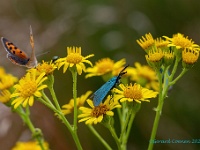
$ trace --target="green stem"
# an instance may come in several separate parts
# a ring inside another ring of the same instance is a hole
[[[162,86],[162,74],[157,71],[158,78],[159,82],[159,98],[158,105],[156,109],[156,115],[154,120],[153,127],[151,134],[150,140],[149,143],[148,150],[152,150],[154,145],[153,140],[154,140],[156,135],[159,122],[162,111],[163,106],[164,102],[164,97],[162,95],[163,91]]]
[[[54,111],[56,109],[54,105],[53,105],[51,101],[46,95],[44,92],[45,91],[42,91],[42,95],[43,99],[39,98],[40,101]]]
[[[176,83],[188,70],[189,69],[183,68],[182,72],[180,73],[178,77],[177,77],[172,81],[168,84],[171,85],[172,85]]]
[[[108,144],[101,136],[94,128],[92,125],[88,125],[88,127],[93,134],[98,138],[100,142],[104,145],[107,150],[112,150],[112,149]]]
[[[75,68],[73,68],[71,72],[72,72],[73,84],[73,92],[74,106],[74,119],[73,123],[74,127],[74,132],[77,133],[77,113],[78,115],[77,108],[77,72]]]
[[[61,111],[61,109],[56,96],[53,86],[54,84],[54,77],[52,74],[48,76],[49,84],[48,83],[48,88],[50,92],[55,105],[57,109]]]
[[[74,113],[73,128],[73,132],[75,137],[75,141],[78,149],[81,150],[82,150],[82,147],[79,140],[77,133],[78,126],[77,125],[77,118],[78,114],[77,105],[77,71],[75,67],[71,68],[71,69],[73,81],[73,91],[74,107]]]
[[[35,128],[32,122],[31,121],[29,115],[30,117],[30,114],[29,107],[26,107],[26,111],[24,111],[24,110],[20,105],[16,110],[16,111],[21,117],[25,124],[27,125],[31,132],[34,139],[36,139],[41,148],[41,150],[45,150],[43,143],[45,142],[43,142],[43,138],[42,131],[39,129]]]
[[[127,135],[125,140],[127,144],[128,138],[129,137],[133,122],[137,112],[140,110],[141,104],[139,103],[135,103],[135,104],[132,110],[133,110],[131,114],[130,120],[129,121],[128,128],[126,133]]]
[[[49,100],[48,99],[47,101],[48,97],[46,97],[46,100],[44,100],[41,98],[37,99],[48,107],[54,112],[58,115],[59,119],[61,119],[70,132],[75,142],[78,149],[78,150],[82,150],[82,148],[80,144],[79,139],[76,133],[74,133],[73,127],[72,127],[61,111],[58,110],[54,107],[55,106],[48,103]]]
[[[169,80],[172,81],[173,78],[176,72],[178,65],[178,64],[180,60],[180,59],[176,57],[174,66],[173,67]]]
[[[121,144],[121,148],[122,150],[126,150],[127,146],[127,142],[129,137],[133,122],[137,112],[139,111],[141,104],[140,104],[136,102],[135,101],[134,105],[135,106],[131,105],[128,107],[130,108],[128,114],[126,116],[126,121],[125,123],[119,139]]]
[[[114,127],[113,127],[109,124],[108,123],[107,127],[111,133],[117,145],[118,149],[119,150],[121,150],[120,141],[118,138],[118,137],[114,129]]]

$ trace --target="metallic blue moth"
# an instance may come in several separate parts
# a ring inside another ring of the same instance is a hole
[[[115,76],[113,77],[99,88],[90,98],[94,99],[93,100],[94,106],[99,106],[99,105],[111,89],[115,87],[115,85],[119,83],[119,80],[122,78],[120,77],[126,73],[126,72],[123,71],[128,67],[128,65],[124,67],[118,75],[119,76]]]

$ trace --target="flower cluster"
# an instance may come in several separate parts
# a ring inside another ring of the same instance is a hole
[[[18,81],[18,79],[12,75],[11,74],[7,74],[4,69],[0,67],[0,102],[5,103],[9,102],[10,101],[10,97],[13,85]]]
[[[33,135],[36,134],[32,124],[30,124],[31,121],[26,118],[28,115],[22,111],[24,106],[28,110],[28,106],[33,106],[35,99],[41,102],[51,109],[62,121],[70,131],[79,149],[81,149],[80,143],[77,134],[77,122],[84,122],[91,127],[91,125],[101,123],[105,125],[110,131],[114,137],[118,146],[127,143],[128,136],[135,116],[143,102],[150,102],[150,99],[159,96],[158,108],[154,109],[158,118],[161,113],[164,100],[167,96],[167,93],[171,86],[179,79],[183,76],[183,74],[191,68],[198,59],[199,55],[200,47],[187,37],[180,33],[176,34],[171,38],[165,36],[154,39],[152,35],[148,33],[136,42],[145,50],[146,54],[145,57],[148,65],[143,65],[136,61],[133,66],[126,65],[126,59],[115,61],[109,58],[103,58],[95,62],[94,66],[88,59],[95,55],[91,54],[84,57],[81,53],[81,47],[67,47],[67,57],[61,58],[47,62],[43,61],[34,68],[29,69],[23,77],[19,80],[11,75],[5,73],[4,69],[0,68],[0,101],[4,103],[8,103],[17,111],[19,106],[23,106],[20,113],[24,121],[31,129]],[[57,69],[59,70],[63,65],[63,74],[68,70],[72,73],[73,82],[72,89],[74,97],[61,107],[54,90],[54,77],[53,72]],[[84,76],[88,79],[89,77],[101,76],[105,82],[96,92],[89,91],[77,98],[77,74],[81,76],[83,72],[88,73]],[[32,142],[28,143],[18,143],[13,150],[29,148],[38,149],[37,142]],[[114,126],[114,115],[119,114],[119,120],[121,127],[121,133],[117,134],[113,128]],[[177,69],[179,62],[182,62],[183,70],[175,79],[175,73],[177,73]],[[72,111],[74,116],[73,125],[66,119],[65,115],[72,113]],[[51,99],[46,95],[44,89],[49,91]],[[38,141],[42,147],[41,134]],[[44,144],[45,149],[48,149],[48,144]],[[90,65],[90,67],[86,68],[86,64]],[[97,135],[97,132],[93,132]]]
[[[45,72],[41,73],[38,77],[37,72],[37,70],[35,69],[31,69],[24,77],[20,79],[18,84],[14,85],[15,91],[12,93],[11,98],[15,98],[14,99],[11,104],[15,106],[13,107],[16,108],[20,105],[22,104],[25,108],[26,107],[28,103],[28,105],[32,106],[34,102],[34,97],[40,97],[42,96],[41,92],[45,87],[46,89],[47,85],[41,84],[48,78],[46,77],[45,76]]]
[[[149,65],[153,67],[158,69],[162,67],[162,65],[165,66],[169,66],[173,63],[174,59],[178,59],[176,60],[178,61],[182,60],[182,63],[184,68],[188,68],[192,67],[194,63],[198,60],[200,48],[199,45],[195,44],[193,40],[186,37],[184,37],[184,35],[179,33],[174,35],[173,36],[172,38],[166,37],[168,36],[163,36],[164,39],[160,38],[154,39],[152,35],[150,34],[151,33],[147,34],[139,40],[137,40],[138,44],[147,52],[146,58]]]

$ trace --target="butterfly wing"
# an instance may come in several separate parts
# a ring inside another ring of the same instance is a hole
[[[35,55],[34,42],[33,34],[31,25],[30,27],[30,42],[32,49],[32,51],[31,56],[29,61],[26,65],[27,68],[33,68],[37,66],[37,59]]]
[[[18,57],[15,55],[9,53],[8,52],[7,57],[12,63],[17,65],[24,66],[28,63],[29,59],[22,59]]]
[[[112,78],[100,87],[91,97],[93,100],[94,106],[99,106],[99,105],[103,100],[110,90],[114,87],[116,83],[117,78],[116,76]]]
[[[7,56],[9,60],[15,64],[23,66],[27,64],[29,60],[29,59],[26,53],[21,50],[11,42],[5,38],[3,36],[1,39],[4,49],[8,52]]]

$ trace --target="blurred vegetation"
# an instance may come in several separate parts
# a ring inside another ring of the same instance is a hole
[[[81,46],[83,56],[93,53],[96,55],[91,60],[93,63],[99,59],[105,57],[109,57],[116,61],[122,58],[126,58],[127,62],[132,65],[137,61],[145,65],[146,63],[143,50],[137,45],[136,40],[146,33],[150,32],[155,38],[164,35],[171,37],[174,34],[179,32],[192,38],[197,44],[200,44],[200,1],[194,0],[155,0],[151,1],[145,0],[98,0],[94,1],[90,0],[50,0],[46,1],[34,0],[11,0],[13,1],[2,0],[0,12],[0,36],[6,37],[22,49],[29,53],[30,48],[29,39],[29,26],[32,25],[35,42],[36,52],[39,55],[50,50],[50,53],[44,55],[38,56],[38,60],[49,60],[55,55],[62,57],[66,56],[66,46]],[[198,62],[173,88],[165,102],[163,113],[159,126],[157,135],[157,139],[176,139],[185,140],[200,139],[200,134],[199,130],[200,122],[200,96],[199,92],[200,78],[200,63]],[[33,118],[36,122],[36,126],[43,129],[45,138],[50,144],[52,150],[64,149],[75,149],[74,143],[69,133],[59,120],[43,106],[37,104],[32,108],[33,114]],[[157,104],[157,100],[153,100],[149,103],[144,103],[134,122],[130,139],[129,138],[128,149],[146,149],[148,145],[155,113],[153,109]],[[27,135],[27,131],[23,125],[15,115],[8,115],[8,110],[0,105],[0,138],[0,149],[9,150],[17,140],[24,140],[31,137]],[[72,81],[70,73],[62,74],[57,71],[55,73],[56,83],[55,87],[62,104],[66,103],[72,96]],[[79,125],[80,138],[84,149],[93,149],[100,150],[105,148],[94,137],[83,123]],[[82,75],[78,80],[78,95],[84,94],[86,90],[91,90],[95,91],[103,83],[102,79],[97,77],[86,79]],[[6,57],[6,53],[1,46],[0,55],[0,65],[5,67],[6,71],[20,77],[24,74],[25,68],[14,66]],[[156,144],[154,149],[199,149],[200,144]],[[108,132],[104,127],[97,125],[103,136],[112,143],[112,138]],[[6,133],[3,133],[5,120],[12,125]],[[68,95],[63,95],[60,91],[67,91]],[[13,121],[7,121],[8,116]],[[114,142],[112,147],[116,148]]]

